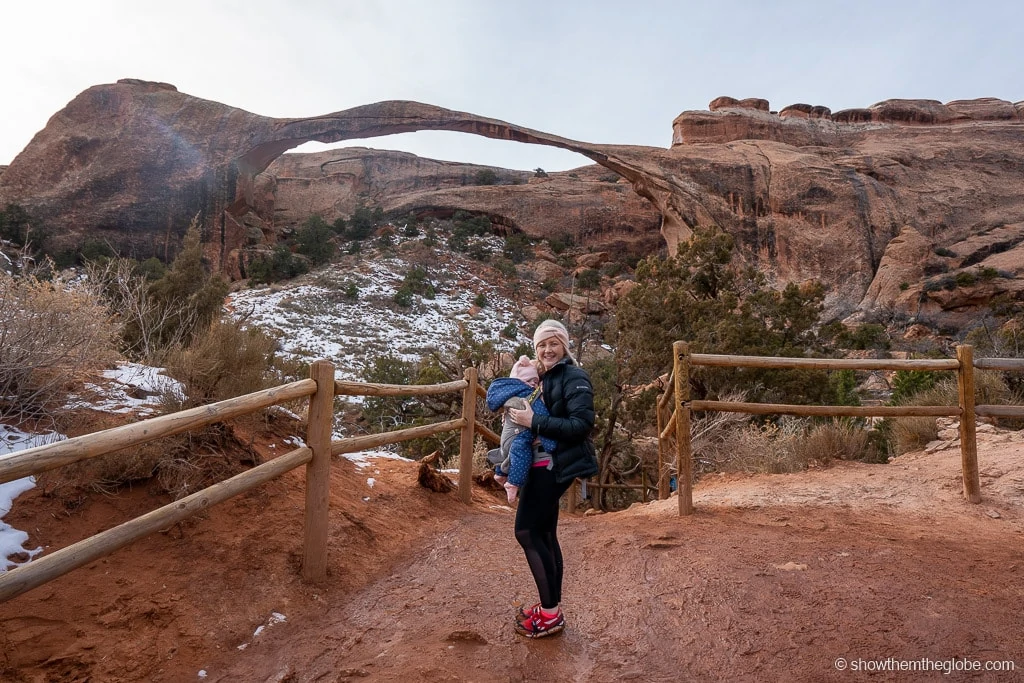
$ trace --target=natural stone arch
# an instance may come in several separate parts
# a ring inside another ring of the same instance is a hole
[[[234,202],[227,207],[228,214],[239,216],[254,204],[253,191],[255,178],[282,154],[306,142],[315,141],[328,144],[353,139],[362,139],[423,130],[440,130],[466,133],[494,139],[556,147],[580,154],[628,180],[636,192],[653,203],[663,216],[661,231],[671,251],[692,232],[670,200],[674,194],[688,195],[695,203],[700,204],[698,192],[664,176],[651,157],[664,150],[656,148],[629,147],[586,143],[546,133],[498,120],[411,101],[385,101],[311,118],[269,120],[266,129],[249,133],[252,146],[233,159],[234,172],[227,175],[236,179]]]

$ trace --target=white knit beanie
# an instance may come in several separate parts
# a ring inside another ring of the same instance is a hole
[[[566,354],[574,363],[576,362],[569,350],[569,336],[566,327],[559,321],[552,319],[546,319],[539,324],[534,333],[533,342],[535,349],[544,340],[554,337],[560,340],[566,352]]]

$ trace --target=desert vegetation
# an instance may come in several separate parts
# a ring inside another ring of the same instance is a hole
[[[824,287],[814,282],[774,289],[761,274],[739,264],[731,236],[714,228],[699,228],[677,254],[637,258],[626,248],[598,266],[576,266],[583,250],[569,234],[553,234],[546,243],[564,275],[533,278],[534,242],[518,232],[498,239],[488,216],[456,211],[448,220],[407,215],[389,223],[380,207],[363,206],[331,223],[314,214],[270,250],[254,252],[245,264],[250,284],[287,280],[356,254],[406,263],[400,281],[386,297],[356,277],[327,278],[323,269],[309,277],[324,288],[320,301],[280,302],[287,315],[327,317],[340,305],[382,305],[401,315],[415,314],[439,292],[446,274],[436,265],[455,254],[488,265],[511,291],[522,272],[541,297],[564,290],[596,297],[615,281],[634,280],[609,317],[576,311],[561,314],[594,381],[599,421],[596,434],[604,483],[638,483],[641,471],[648,482],[656,481],[653,409],[668,367],[670,343],[684,338],[693,351],[745,355],[830,357],[855,352],[884,356],[899,346],[892,332],[895,320],[879,316],[854,325],[822,320]],[[84,374],[118,356],[164,367],[183,389],[164,398],[168,410],[177,410],[251,391],[302,373],[299,365],[282,361],[280,343],[255,327],[225,317],[221,306],[229,286],[204,264],[198,232],[193,224],[170,264],[121,258],[100,241],[84,243],[74,257],[86,263],[84,284],[74,286],[53,278],[54,266],[44,276],[8,275],[3,296],[40,302],[72,297],[65,306],[81,311],[82,330],[97,330],[94,345],[81,347],[90,363],[60,359],[30,373],[7,372],[8,396],[38,396],[17,400],[18,405],[41,406],[52,400],[42,385],[56,389],[73,380],[54,369],[62,365]],[[852,459],[878,463],[935,438],[934,419],[822,420],[711,415],[694,419],[697,476],[715,471],[784,472]],[[864,399],[858,388],[865,376],[835,371],[702,368],[691,377],[691,396],[709,399],[740,395],[751,401],[856,405]],[[427,339],[420,360],[407,360],[384,345],[367,344],[363,379],[370,382],[425,384],[454,380],[471,364],[486,378],[509,371],[497,347],[530,335],[512,318],[483,340],[463,328],[453,350],[429,352]],[[105,490],[136,478],[158,476],[165,490],[180,494],[223,467],[243,467],[248,456],[223,429],[165,447],[173,462],[145,452],[114,467],[98,462],[90,476]],[[453,402],[369,397],[364,404],[341,409],[355,431],[380,431],[458,416]],[[1012,300],[966,338],[984,354],[1018,356],[1022,314]],[[931,372],[897,372],[891,378],[891,394],[881,400],[919,405],[956,403],[950,387]],[[990,372],[994,377],[979,382],[979,402],[1015,402],[1021,389],[1018,378]],[[7,244],[27,243],[32,218],[9,206],[0,216]],[[451,435],[410,442],[402,448],[411,457],[455,452]],[[596,504],[614,508],[632,502],[638,493],[600,495]],[[493,305],[489,292],[473,289],[468,296],[477,311]],[[966,273],[978,281],[1000,274],[978,269]],[[601,343],[607,350],[589,358],[586,351]],[[526,341],[515,346],[514,354],[531,351]],[[7,367],[32,365],[3,357]],[[28,325],[6,317],[7,328]],[[554,314],[541,312],[532,325]],[[966,287],[966,278],[947,276]]]

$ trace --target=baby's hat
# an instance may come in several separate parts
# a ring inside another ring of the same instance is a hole
[[[531,359],[525,355],[521,355],[512,367],[510,376],[521,380],[528,383],[539,380],[539,375],[537,370]]]

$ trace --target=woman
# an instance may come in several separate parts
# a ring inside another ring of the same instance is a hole
[[[562,632],[566,624],[560,607],[563,569],[563,560],[556,533],[560,498],[575,478],[593,476],[597,471],[597,463],[589,436],[595,421],[592,384],[586,372],[577,365],[568,350],[569,340],[567,329],[559,321],[545,320],[537,328],[533,340],[537,358],[543,367],[542,399],[550,414],[545,416],[535,413],[529,405],[522,409],[510,409],[510,417],[516,424],[531,428],[534,434],[553,439],[557,446],[550,452],[538,450],[521,494],[515,522],[515,537],[523,548],[538,589],[540,602],[528,609],[521,610],[516,623],[517,632],[532,639]]]

